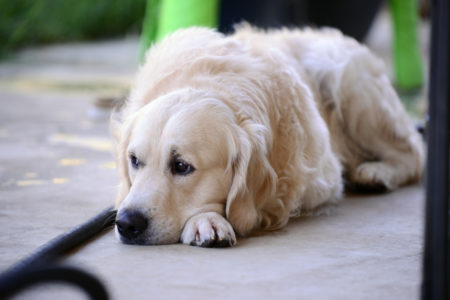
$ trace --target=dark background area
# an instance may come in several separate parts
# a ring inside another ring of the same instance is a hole
[[[146,0],[44,0],[0,0],[0,59],[16,50],[27,46],[60,42],[94,40],[140,32],[145,14]],[[309,25],[316,26],[330,26],[339,28],[346,34],[362,40],[367,32],[383,0],[364,1],[354,0],[316,0],[312,1],[302,0],[239,0],[227,0],[220,3],[219,20],[218,28],[221,32],[231,32],[233,24],[245,20],[262,27],[299,26]],[[157,5],[158,1],[154,0],[152,5]]]

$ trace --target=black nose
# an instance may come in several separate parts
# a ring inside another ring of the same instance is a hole
[[[128,239],[134,239],[141,235],[145,231],[148,226],[148,220],[146,216],[140,212],[135,210],[125,210],[120,212],[116,220],[116,224],[119,234]]]

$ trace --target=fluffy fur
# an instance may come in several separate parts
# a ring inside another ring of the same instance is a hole
[[[150,49],[120,118],[112,122],[112,131],[117,141],[117,157],[121,180],[117,198],[118,220],[127,212],[137,212],[149,222],[136,236],[128,237],[116,230],[119,238],[125,243],[156,244],[181,242],[201,246],[227,246],[236,244],[235,232],[242,237],[257,229],[277,229],[285,225],[291,215],[313,210],[324,204],[337,202],[342,196],[344,180],[358,186],[383,187],[389,190],[419,179],[423,170],[424,154],[421,138],[414,129],[389,81],[382,63],[364,46],[332,29],[280,30],[265,32],[243,25],[233,35],[227,37],[210,29],[194,28],[177,31]],[[182,176],[171,171],[171,162],[178,158],[196,170]],[[130,164],[130,155],[134,155],[141,164],[137,169]]]

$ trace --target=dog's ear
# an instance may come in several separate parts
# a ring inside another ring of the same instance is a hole
[[[260,225],[263,220],[262,210],[264,203],[268,201],[274,196],[276,188],[277,176],[268,159],[268,143],[270,143],[265,136],[266,129],[262,125],[256,124],[248,124],[237,129],[234,135],[234,143],[236,151],[233,151],[229,160],[229,167],[232,173],[233,178],[230,190],[228,194],[226,206],[226,215],[235,230],[239,235],[244,236]]]
[[[111,135],[115,144],[118,144],[120,139],[120,133],[123,122],[122,121],[122,112],[116,109],[113,109],[110,116],[109,128],[110,132]]]
[[[117,165],[119,171],[120,177],[120,182],[116,198],[115,205],[117,209],[121,203],[127,196],[131,187],[131,184],[128,172],[128,157],[127,150],[130,139],[133,126],[135,122],[135,117],[133,116],[122,122],[119,117],[114,115],[114,112],[111,117],[110,124],[110,130],[113,137],[115,141],[115,154]]]

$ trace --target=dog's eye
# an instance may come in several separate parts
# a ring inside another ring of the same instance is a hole
[[[131,164],[134,169],[138,169],[141,164],[138,159],[134,154],[130,154],[130,162]]]
[[[182,160],[178,159],[174,159],[171,165],[171,170],[172,174],[177,175],[187,175],[195,171],[195,168],[191,165],[187,163]]]

